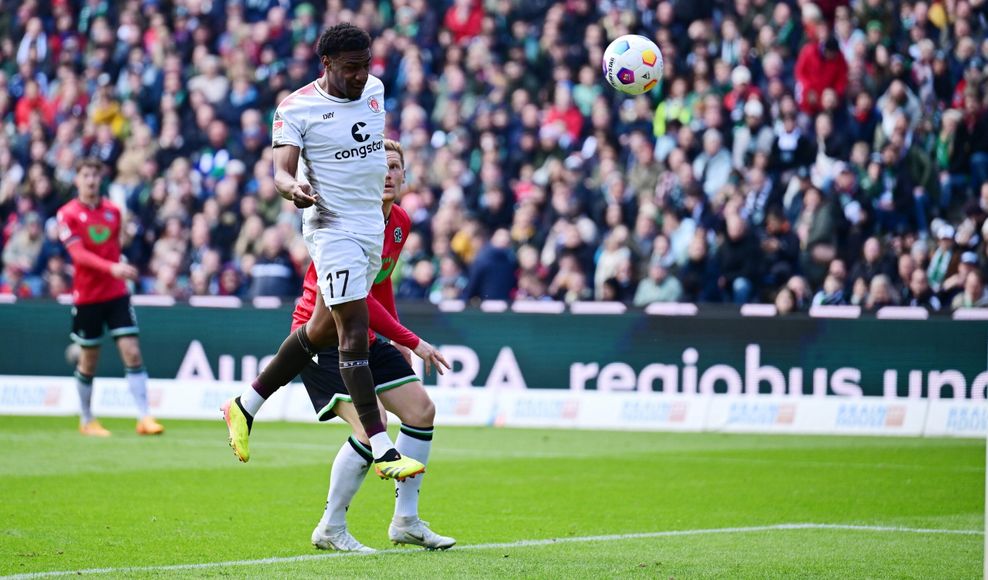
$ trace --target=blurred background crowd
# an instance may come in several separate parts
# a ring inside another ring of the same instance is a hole
[[[983,275],[988,261],[988,41],[986,0],[773,2],[768,0],[381,0],[0,0],[0,293],[55,297],[70,288],[72,268],[54,230],[54,212],[71,197],[75,162],[92,155],[106,162],[105,194],[124,210],[125,255],[143,274],[134,292],[183,298],[194,295],[297,297],[309,256],[298,235],[300,214],[274,190],[270,144],[271,117],[278,101],[321,74],[312,47],[323,27],[348,20],[372,33],[372,72],[386,84],[389,135],[405,147],[407,187],[401,202],[414,223],[394,278],[399,299],[611,300],[640,306],[655,302],[775,303],[781,313],[808,309],[811,304],[918,305],[937,310],[988,305]],[[665,79],[652,93],[630,98],[605,86],[599,65],[608,42],[626,32],[655,39],[665,56]]]

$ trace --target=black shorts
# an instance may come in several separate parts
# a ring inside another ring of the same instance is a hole
[[[347,390],[341,376],[339,368],[339,356],[336,347],[322,352],[302,370],[301,377],[319,421],[327,421],[336,416],[332,409],[340,401],[352,403],[352,399]],[[376,391],[378,394],[411,382],[419,380],[402,354],[391,344],[378,340],[369,349],[369,366],[373,376]]]
[[[129,295],[125,295],[118,298],[103,302],[93,303],[74,306],[72,310],[73,314],[72,329],[70,336],[73,342],[83,347],[100,347],[105,329],[109,329],[109,335],[115,339],[126,336],[134,336],[140,334],[135,313],[131,304]]]

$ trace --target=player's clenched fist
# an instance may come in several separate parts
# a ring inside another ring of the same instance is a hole
[[[296,207],[304,209],[315,204],[317,200],[312,191],[311,185],[307,183],[297,182],[286,192],[282,196],[292,201]]]

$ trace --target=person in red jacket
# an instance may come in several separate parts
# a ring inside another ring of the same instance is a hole
[[[81,406],[80,433],[89,436],[105,437],[111,435],[93,416],[90,405],[93,388],[93,381],[105,328],[115,340],[125,367],[128,386],[138,408],[139,418],[136,429],[139,435],[159,435],[165,429],[149,415],[146,384],[147,378],[138,341],[139,330],[125,281],[138,279],[138,270],[131,265],[121,261],[120,233],[121,229],[121,213],[115,205],[100,196],[99,187],[104,164],[96,158],[86,158],[79,163],[74,182],[79,195],[57,211],[60,238],[71,257],[75,269],[72,292],[74,305],[71,338],[80,348],[75,375]]]
[[[797,83],[797,98],[801,110],[813,116],[822,110],[821,97],[824,90],[830,88],[836,91],[838,97],[843,98],[848,84],[848,66],[839,48],[838,42],[833,37],[828,37],[819,42],[811,42],[804,45],[799,54],[795,68],[795,76]]]
[[[542,125],[543,129],[555,126],[567,137],[570,144],[578,141],[582,131],[583,117],[578,108],[573,104],[571,92],[565,85],[561,84],[556,88],[553,106],[547,111]]]
[[[452,32],[454,43],[461,44],[481,34],[484,12],[481,0],[454,0],[453,5],[447,10],[443,21],[445,28]]]
[[[26,82],[24,95],[18,101],[15,107],[14,116],[16,126],[19,131],[23,131],[27,129],[32,114],[35,110],[40,113],[42,122],[48,127],[53,127],[54,123],[54,115],[55,109],[42,93],[38,84],[35,80],[31,79]]]

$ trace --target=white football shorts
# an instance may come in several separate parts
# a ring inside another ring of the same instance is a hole
[[[318,228],[304,233],[303,237],[316,269],[318,284],[326,305],[330,306],[366,298],[382,265],[383,236],[379,234],[372,236],[367,236],[323,228]]]

